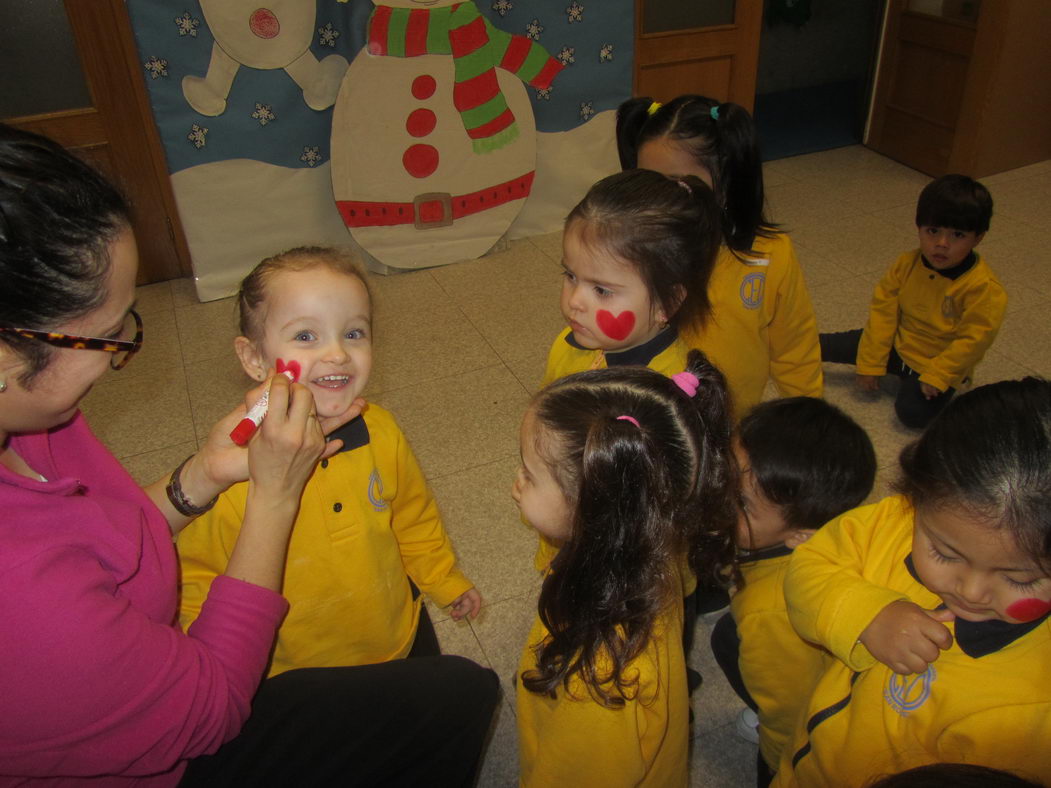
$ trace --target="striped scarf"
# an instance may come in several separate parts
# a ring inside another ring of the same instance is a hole
[[[512,73],[524,82],[538,88],[547,88],[564,65],[550,57],[543,47],[527,37],[511,34],[494,27],[478,10],[472,1],[434,9],[416,9],[376,6],[368,22],[368,50],[370,54],[409,57],[430,54],[451,54],[454,59],[454,82],[453,101],[476,153],[491,152],[514,141],[519,133],[515,118],[500,90],[495,69],[499,67]]]

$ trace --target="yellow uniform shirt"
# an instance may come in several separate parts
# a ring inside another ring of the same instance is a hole
[[[730,611],[736,625],[740,644],[738,665],[746,688],[758,707],[760,750],[764,760],[773,772],[778,768],[782,749],[792,733],[799,715],[808,699],[810,690],[821,674],[825,651],[799,637],[790,623],[784,599],[784,582],[793,550],[783,547],[742,555],[740,568],[744,585],[731,598]]]
[[[781,232],[770,238],[756,237],[754,252],[739,259],[725,246],[721,247],[708,289],[713,312],[705,324],[682,329],[682,338],[688,346],[701,349],[726,377],[738,419],[761,401],[768,379],[773,380],[782,396],[822,397],[823,381],[816,319],[801,269],[789,237]]]
[[[538,615],[520,659],[516,693],[519,742],[520,786],[527,788],[552,788],[562,786],[577,788],[619,788],[629,786],[647,786],[651,788],[674,788],[687,785],[689,732],[688,701],[684,656],[681,642],[683,621],[682,599],[675,598],[656,622],[650,643],[642,654],[626,666],[626,676],[638,676],[637,694],[620,708],[606,708],[593,699],[577,677],[570,681],[570,690],[560,687],[555,698],[530,692],[522,685],[521,674],[536,667],[534,647],[548,635]]]
[[[1006,291],[979,254],[972,269],[953,280],[925,266],[919,249],[901,255],[876,287],[857,354],[857,374],[883,376],[892,345],[906,364],[921,374],[919,380],[943,391],[958,387],[963,380],[969,377],[992,343],[1001,325],[1007,304]]]
[[[887,603],[904,598],[930,610],[940,605],[940,599],[917,580],[911,568],[913,517],[905,499],[896,496],[851,511],[828,524],[795,551],[784,587],[791,620],[802,636],[826,646],[838,659],[830,659],[783,754],[774,786],[850,788],[867,784],[872,777],[935,762],[963,762],[1016,771],[1046,784],[1051,776],[1051,672],[1047,668],[1051,645],[1051,629],[1047,617],[1028,624],[1012,625],[997,621],[976,624],[960,620],[948,624],[955,641],[923,674],[899,675],[875,660],[856,639]]]
[[[444,607],[473,586],[459,570],[435,502],[405,436],[389,412],[371,403],[362,416],[337,433],[347,441],[345,450],[320,463],[306,485],[290,541],[282,591],[291,606],[279,631],[269,676],[295,668],[345,666],[374,663],[405,657],[414,642],[421,599],[413,599],[409,578],[439,605]],[[224,571],[243,519],[249,483],[240,483],[224,493],[211,511],[198,518],[179,534],[177,545],[182,569],[181,622],[184,628],[196,619],[213,578]]]

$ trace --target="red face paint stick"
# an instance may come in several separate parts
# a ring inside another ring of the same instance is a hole
[[[269,388],[250,409],[230,434],[230,438],[235,444],[243,446],[247,444],[262,421],[268,411]],[[299,363],[293,360],[286,364],[282,359],[277,359],[276,370],[279,374],[283,374],[292,382],[297,382],[301,370]]]

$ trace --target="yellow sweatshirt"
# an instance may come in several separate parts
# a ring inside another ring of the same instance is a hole
[[[746,688],[758,707],[761,756],[772,771],[776,771],[784,745],[792,733],[799,715],[809,698],[809,692],[821,673],[826,652],[800,638],[789,621],[784,598],[784,581],[793,552],[791,548],[783,547],[742,555],[740,569],[744,583],[731,599],[730,608],[740,640],[739,667]]]
[[[656,623],[651,640],[645,651],[626,667],[626,676],[638,676],[637,694],[620,708],[606,708],[592,698],[579,678],[571,679],[569,691],[560,686],[555,699],[526,690],[520,676],[536,666],[534,647],[549,635],[537,615],[521,657],[516,688],[520,770],[520,786],[527,788],[552,788],[559,785],[576,788],[618,788],[630,786],[674,788],[687,785],[689,732],[688,699],[682,638],[683,615],[682,600],[675,597]]]
[[[825,526],[795,551],[784,588],[791,620],[803,637],[826,646],[838,659],[829,660],[784,754],[773,786],[850,788],[865,785],[872,777],[934,762],[962,762],[1021,772],[1038,781],[1051,782],[1051,672],[1047,668],[1051,645],[1051,627],[1046,617],[1030,624],[1011,625],[996,621],[977,624],[958,620],[948,625],[955,641],[923,674],[899,675],[875,660],[856,638],[889,602],[903,598],[932,610],[941,600],[917,581],[907,561],[912,554],[912,512],[904,499],[898,495],[852,511]]]
[[[726,376],[738,419],[760,402],[768,379],[773,380],[782,396],[822,397],[823,381],[816,319],[800,266],[788,235],[780,233],[771,238],[756,237],[755,252],[742,261],[725,246],[721,248],[709,285],[712,315],[704,325],[683,329],[683,339],[688,346],[701,349]]]
[[[906,364],[921,374],[919,380],[941,391],[958,387],[963,380],[969,377],[992,343],[1001,325],[1008,299],[1003,287],[980,255],[972,268],[956,279],[950,279],[925,266],[919,249],[901,255],[877,285],[857,354],[857,374],[883,376],[892,345]]]
[[[336,433],[345,439],[345,449],[319,465],[305,487],[289,547],[282,592],[291,606],[279,631],[269,676],[295,668],[373,664],[406,656],[414,641],[422,599],[413,599],[409,578],[439,605],[444,607],[473,586],[457,568],[455,556],[432,495],[404,434],[388,411],[370,403],[363,415]],[[181,623],[185,629],[197,617],[213,578],[225,570],[244,515],[248,483],[240,483],[221,495],[215,507],[180,532],[177,544],[182,571]]]

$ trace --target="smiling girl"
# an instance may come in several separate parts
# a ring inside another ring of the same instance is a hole
[[[796,549],[784,588],[791,621],[802,636],[834,653],[788,746],[784,749],[775,786],[860,786],[872,777],[928,763],[957,761],[1022,772],[1043,782],[1051,781],[1051,756],[1045,744],[1051,736],[1051,674],[1046,667],[1051,641],[1048,613],[1051,609],[1051,382],[1030,378],[979,387],[951,402],[921,438],[902,452],[900,494],[845,514]]]
[[[292,606],[278,634],[270,676],[295,668],[368,664],[406,657],[438,654],[438,645],[420,595],[420,589],[441,606],[452,605],[452,618],[477,615],[482,597],[460,571],[435,503],[407,440],[390,413],[371,403],[361,415],[328,437],[343,439],[342,450],[320,464],[304,490],[285,568],[283,591]],[[271,369],[291,368],[313,396],[319,417],[343,412],[362,394],[372,366],[371,300],[364,277],[347,255],[330,248],[297,248],[263,261],[243,281],[238,298],[241,333],[234,345],[246,374],[261,381]],[[222,495],[213,510],[180,534],[178,545],[183,573],[182,622],[187,626],[195,617],[238,529],[246,497],[242,484]]]

